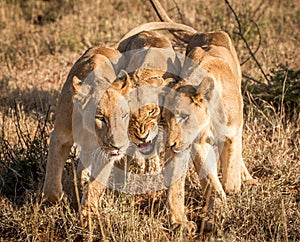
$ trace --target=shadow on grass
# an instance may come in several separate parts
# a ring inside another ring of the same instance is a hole
[[[11,90],[5,87],[3,83],[0,87],[2,94],[0,97],[0,111],[4,113],[8,114],[8,111],[15,108],[16,104],[21,107],[24,112],[29,115],[33,112],[38,113],[42,115],[46,113],[50,106],[50,112],[53,113],[60,92],[57,90],[46,91],[35,88],[35,87],[31,90],[26,91],[18,89]]]
[[[41,191],[41,185],[44,178],[47,153],[48,151],[48,140],[50,131],[53,125],[55,104],[60,93],[56,90],[50,91],[38,90],[36,87],[29,91],[21,91],[18,89],[10,90],[6,86],[4,77],[0,87],[2,91],[6,90],[0,97],[0,152],[0,195],[5,197],[12,201],[15,205],[22,205],[26,199],[26,193],[33,193]]]
[[[264,108],[268,106],[273,108],[275,112],[279,113],[287,119],[285,120],[295,121],[298,119],[300,110],[300,70],[295,70],[289,69],[285,66],[281,66],[277,69],[270,69],[269,79],[270,79],[269,83],[259,82],[255,82],[257,83],[247,81],[243,82],[245,110],[247,113],[247,106],[253,103],[258,107]],[[245,98],[247,94],[248,98]]]

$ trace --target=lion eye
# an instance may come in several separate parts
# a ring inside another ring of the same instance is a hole
[[[189,119],[189,115],[187,114],[184,114],[180,115],[180,122],[184,122],[188,120]]]
[[[97,115],[95,118],[100,121],[105,123],[106,122],[106,118],[102,115]]]
[[[150,115],[155,113],[156,109],[153,109],[149,111],[149,113]]]
[[[122,115],[122,119],[126,119],[128,117],[128,113],[126,113]]]

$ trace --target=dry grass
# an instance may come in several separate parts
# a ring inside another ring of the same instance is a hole
[[[260,38],[252,20],[258,24],[261,36],[261,46],[256,55],[262,67],[269,76],[271,82],[269,86],[254,62],[250,60],[242,66],[243,72],[255,80],[244,79],[243,91],[245,104],[244,147],[243,156],[252,174],[260,180],[261,184],[255,187],[244,185],[241,193],[228,198],[228,206],[218,209],[213,215],[215,222],[215,230],[200,237],[199,233],[191,237],[178,230],[171,230],[169,226],[164,192],[155,197],[130,196],[109,191],[105,194],[102,208],[98,216],[91,217],[89,223],[81,224],[75,205],[74,188],[70,185],[74,179],[71,162],[66,163],[64,182],[68,197],[60,204],[50,206],[41,202],[41,188],[43,181],[48,144],[48,136],[53,124],[55,105],[62,85],[73,63],[87,47],[100,43],[112,45],[128,30],[138,24],[157,19],[149,3],[138,1],[133,2],[125,0],[101,1],[85,1],[75,0],[61,1],[5,0],[0,2],[0,61],[0,122],[1,126],[0,145],[0,241],[80,241],[105,239],[116,241],[180,241],[184,240],[265,241],[300,241],[299,229],[300,225],[300,150],[299,81],[300,9],[297,1],[260,1],[248,0],[241,3],[234,2],[233,6],[240,18],[245,36],[254,50]],[[174,8],[174,1],[163,1],[173,19],[187,22],[200,31],[223,29],[231,33],[241,61],[246,60],[249,54],[244,44],[236,34],[237,26],[234,17],[223,1],[219,0],[205,1],[177,1],[183,17]],[[203,205],[202,192],[192,175],[187,178],[186,200],[187,216],[200,226],[202,218],[201,209]],[[72,154],[69,161],[75,160]]]

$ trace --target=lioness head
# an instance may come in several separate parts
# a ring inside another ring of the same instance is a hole
[[[129,141],[127,132],[129,121],[129,112],[130,112],[127,100],[124,97],[130,85],[122,80],[118,80],[113,83],[105,92],[102,97],[97,108],[95,118],[95,129],[99,145],[104,150],[105,150],[110,157],[114,157],[119,160],[124,154],[129,145]]]
[[[166,94],[163,112],[162,111],[162,116],[166,124],[167,138],[167,147],[171,148],[174,153],[178,153],[188,149],[197,138],[201,132],[202,132],[206,129],[210,122],[210,117],[208,112],[209,104],[213,94],[214,86],[214,82],[212,78],[206,76],[198,86],[189,85],[182,82],[176,85]]]
[[[136,71],[132,73],[131,78],[136,87],[130,97],[131,115],[129,125],[129,136],[132,143],[138,147],[138,149],[142,155],[149,155],[155,152],[156,143],[159,135],[159,126],[161,111],[160,105],[161,103],[159,96],[162,91],[162,87],[167,83],[174,79],[168,78],[164,79],[164,75],[161,71],[155,70],[144,70],[140,71]]]
[[[95,132],[97,141],[100,148],[109,158],[118,160],[123,157],[129,145],[128,133],[127,133],[129,121],[129,115],[130,111],[128,103],[124,96],[130,89],[131,85],[127,79],[119,79],[110,84],[105,84],[106,88],[102,93],[100,97],[96,96],[99,94],[91,94],[97,92],[93,90],[88,90],[89,95],[84,95],[88,97],[88,101],[81,97],[82,93],[77,93],[74,98],[81,103],[85,102],[87,103],[82,105],[82,112],[86,112],[82,117],[88,117],[91,113],[95,114],[92,120],[85,121],[83,118],[83,125],[88,132],[87,133]],[[74,81],[74,85],[76,85],[76,81]],[[96,106],[92,103],[96,103]],[[94,126],[94,130],[91,126]],[[86,140],[88,140],[87,136]]]
[[[138,147],[140,152],[145,155],[149,155],[153,152],[155,144],[158,134],[158,117],[160,113],[160,109],[159,109],[158,105],[153,104],[149,104],[140,108],[132,114],[130,121],[129,130],[129,135],[132,142]]]

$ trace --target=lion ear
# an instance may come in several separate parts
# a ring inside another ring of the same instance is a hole
[[[169,78],[165,78],[163,84],[165,86],[174,85],[176,83],[176,79],[172,77],[167,77]]]
[[[74,76],[72,81],[73,89],[75,94],[79,94],[78,93],[81,86],[82,82],[77,76]]]
[[[82,109],[84,109],[91,97],[92,87],[89,85],[83,85],[83,82],[76,76],[74,76],[72,82],[73,80],[72,85],[74,94],[73,97],[73,102],[76,103],[74,102],[80,103]]]
[[[213,79],[209,77],[205,77],[202,81],[197,88],[195,95],[194,94],[192,98],[195,104],[200,105],[206,100],[208,103],[211,99],[213,94],[214,86],[214,81]]]
[[[132,86],[132,81],[129,75],[126,73],[125,77],[121,78],[117,80],[112,83],[112,87],[117,90],[121,90],[120,91],[122,95],[126,95],[128,93]]]
[[[132,87],[132,81],[129,75],[128,74],[127,72],[126,74],[126,78],[122,80],[124,81],[122,88],[122,95],[126,95],[130,90]]]

